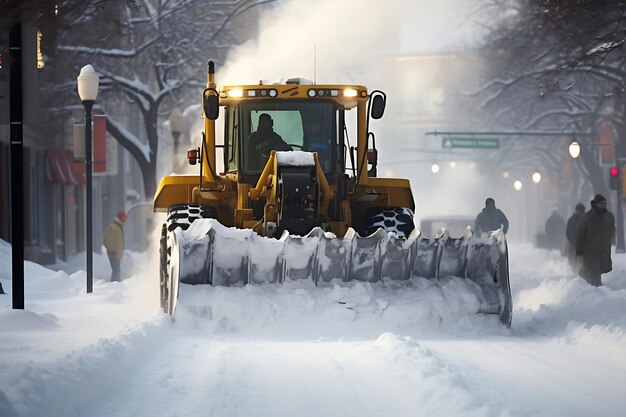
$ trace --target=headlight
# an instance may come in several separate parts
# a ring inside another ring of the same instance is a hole
[[[357,95],[357,90],[353,89],[345,89],[344,92],[344,96],[347,97],[356,97]]]
[[[238,97],[243,97],[243,90],[241,89],[233,89],[228,92],[229,97],[240,98]]]

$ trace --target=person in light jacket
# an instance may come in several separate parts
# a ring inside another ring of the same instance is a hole
[[[104,237],[104,245],[107,251],[112,270],[111,281],[120,281],[121,269],[121,259],[123,258],[124,248],[124,232],[123,225],[127,218],[125,211],[119,211],[116,217],[113,221],[107,228]]]
[[[611,250],[611,246],[615,238],[615,222],[613,214],[607,210],[607,203],[605,198],[598,193],[591,202],[591,209],[583,215],[577,230],[576,239],[576,255],[582,257],[583,265],[580,271],[580,276],[584,278],[588,283],[594,286],[602,286],[601,274],[606,273],[612,270]]]

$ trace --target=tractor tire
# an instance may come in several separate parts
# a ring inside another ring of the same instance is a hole
[[[168,281],[168,265],[169,257],[167,241],[167,223],[162,224],[162,230],[160,240],[160,306],[165,313],[167,313],[168,297],[167,289]]]
[[[413,213],[411,209],[399,207],[374,207],[367,210],[365,216],[365,235],[368,236],[375,232],[380,228],[387,232],[394,232],[398,237],[407,238],[415,228],[413,217]]]
[[[189,227],[195,220],[207,218],[217,218],[217,211],[215,207],[206,205],[194,204],[180,204],[172,206],[168,211],[167,222],[167,229],[169,233],[178,227],[182,228],[183,230],[187,230]]]
[[[160,304],[163,311],[169,315],[170,281],[169,272],[170,264],[171,248],[168,243],[168,236],[178,227],[186,231],[195,220],[206,218],[217,218],[217,211],[215,207],[211,206],[196,204],[179,204],[171,207],[168,211],[167,221],[162,226],[162,230],[160,240]]]

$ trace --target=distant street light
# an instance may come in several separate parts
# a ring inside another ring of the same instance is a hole
[[[540,183],[542,178],[540,173],[538,172],[534,172],[532,175],[532,181],[536,184]]]
[[[508,171],[504,171],[502,174],[502,176],[504,179],[508,179],[509,177],[509,173]]]
[[[454,169],[455,167],[456,169],[456,165],[457,165],[455,161],[451,161],[450,164],[450,168]]]
[[[178,143],[180,135],[184,129],[184,120],[183,115],[180,109],[177,107],[172,110],[172,111],[169,117],[169,127],[172,135],[174,139],[174,155],[178,155]]]
[[[574,141],[572,142],[571,142],[568,149],[569,151],[569,153],[573,159],[575,159],[579,157],[581,151],[579,143],[575,141]]]
[[[521,191],[521,190],[523,186],[522,182],[520,180],[516,180],[513,184],[514,189],[517,191]]]
[[[86,243],[87,294],[93,292],[93,240],[92,229],[93,227],[92,192],[92,116],[91,111],[98,93],[99,85],[99,78],[92,65],[86,65],[81,70],[77,80],[79,96],[85,108],[85,153],[86,175]]]
[[[440,167],[437,163],[433,163],[431,167],[431,171],[435,174],[439,172],[440,168]]]

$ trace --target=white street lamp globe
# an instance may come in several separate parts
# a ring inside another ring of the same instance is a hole
[[[440,167],[437,163],[433,163],[431,167],[431,171],[436,174],[437,173],[439,172],[440,168]]]
[[[508,171],[504,171],[502,174],[502,176],[504,179],[508,179],[509,177],[509,173]]]
[[[99,85],[99,77],[95,71],[92,65],[88,64],[82,68],[78,77],[77,76],[78,93],[81,101],[95,101],[98,93]]]
[[[514,180],[513,186],[516,191],[521,191],[521,190],[523,186],[521,181],[520,180],[516,180],[515,182]]]
[[[184,118],[182,113],[180,109],[177,107],[172,110],[172,111],[169,117],[169,125],[171,133],[182,133],[184,130]]]
[[[536,184],[540,183],[542,178],[540,173],[538,172],[534,172],[532,175],[532,181]]]
[[[579,143],[575,141],[573,141],[569,146],[568,151],[569,149],[569,153],[573,159],[575,159],[579,157],[581,151]]]

